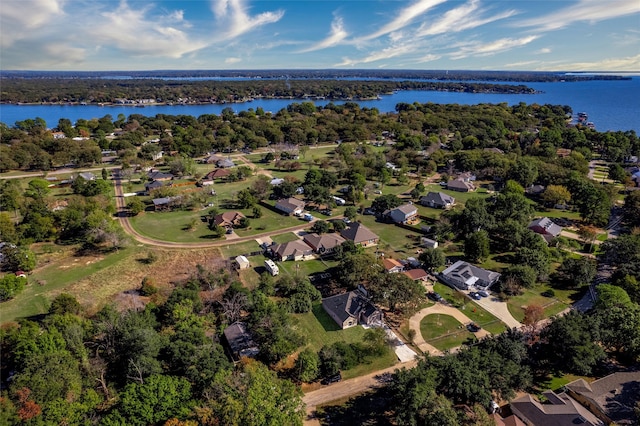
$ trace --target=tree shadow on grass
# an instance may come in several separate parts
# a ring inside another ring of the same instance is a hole
[[[393,425],[391,409],[391,399],[386,394],[386,388],[381,388],[350,399],[339,405],[331,405],[320,407],[315,411],[314,416],[321,425],[343,425],[347,426],[356,425],[377,425],[388,426]]]

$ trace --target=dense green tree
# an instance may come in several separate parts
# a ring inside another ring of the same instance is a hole
[[[49,309],[49,313],[55,315],[63,315],[68,313],[76,315],[80,314],[82,311],[82,307],[75,297],[67,293],[61,293],[52,300],[51,305]]]
[[[624,212],[624,219],[626,223],[632,226],[640,227],[640,191],[631,191],[625,198],[623,210]]]
[[[476,262],[485,260],[490,255],[489,238],[488,233],[484,229],[470,234],[466,237],[464,247],[465,257],[471,261]]]
[[[371,207],[372,210],[377,213],[380,214],[387,210],[395,208],[401,205],[402,201],[396,195],[392,194],[387,194],[389,195],[384,195],[380,196],[373,201]]]
[[[127,202],[127,207],[132,215],[135,216],[137,215],[145,210],[145,205],[139,197],[129,197],[129,199]]]
[[[595,262],[589,258],[583,257],[578,258],[569,258],[563,261],[559,268],[556,271],[556,277],[562,282],[565,287],[572,288],[578,288],[592,283],[597,271]]]
[[[299,381],[306,382],[312,382],[316,380],[320,371],[320,359],[317,353],[307,348],[300,353],[293,368],[293,371]]]
[[[2,261],[1,266],[3,270],[15,272],[20,270],[26,272],[32,271],[35,267],[37,262],[35,254],[27,248],[23,247],[9,245],[5,245],[2,249]]]
[[[0,279],[0,302],[12,299],[13,298],[22,291],[27,283],[27,279],[24,277],[19,277],[13,274],[7,274]]]
[[[320,234],[328,233],[331,228],[331,224],[328,222],[323,220],[319,220],[315,222],[311,228],[311,231],[315,233]]]

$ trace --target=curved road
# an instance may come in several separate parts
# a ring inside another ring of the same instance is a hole
[[[131,235],[135,240],[141,243],[153,246],[168,248],[206,248],[222,246],[255,240],[259,238],[303,230],[309,227],[310,222],[304,222],[303,224],[278,230],[242,237],[234,238],[229,240],[225,239],[211,242],[193,243],[183,243],[159,240],[144,236],[137,232],[132,226],[129,220],[122,188],[121,179],[117,170],[114,174],[114,183],[117,213],[117,217],[121,225],[127,234]],[[343,216],[337,216],[328,219],[340,218]]]

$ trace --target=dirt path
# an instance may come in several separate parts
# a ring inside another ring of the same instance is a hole
[[[33,172],[17,175],[6,176],[0,175],[0,179],[10,179],[33,178],[42,178],[46,175],[47,176],[66,174],[101,171],[102,169],[111,170],[116,169],[122,167],[118,165],[107,165],[109,166],[104,166],[85,168],[64,168],[43,172]]]
[[[311,425],[318,425],[319,423],[315,418],[315,411],[317,406],[326,404],[330,402],[346,398],[357,395],[369,390],[384,386],[387,383],[385,379],[388,374],[392,374],[395,370],[403,368],[412,368],[417,365],[417,361],[413,360],[404,363],[400,363],[386,369],[381,370],[362,376],[332,384],[313,391],[309,392],[304,395],[303,401],[306,405],[307,413],[307,419],[304,424]]]

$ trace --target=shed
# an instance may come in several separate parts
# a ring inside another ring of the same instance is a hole
[[[250,268],[250,261],[245,256],[241,255],[239,256],[238,256],[234,259],[237,269],[241,270]]]

